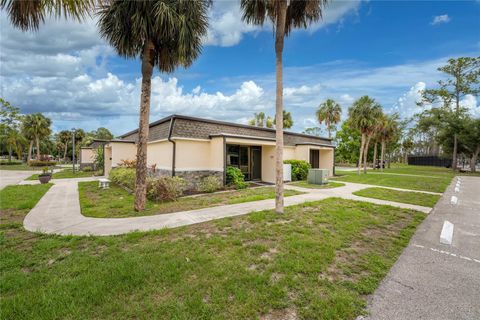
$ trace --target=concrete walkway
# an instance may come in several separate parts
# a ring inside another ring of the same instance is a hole
[[[46,194],[29,213],[24,220],[24,226],[28,231],[67,235],[97,235],[101,236],[122,234],[134,231],[144,231],[188,225],[226,217],[242,215],[255,211],[274,209],[274,199],[214,207],[195,210],[141,217],[119,218],[94,218],[86,217],[81,214],[78,192],[78,181],[91,181],[99,178],[79,178],[77,179],[65,179],[51,180],[55,183]],[[286,188],[303,191],[307,193],[285,198],[285,205],[289,206],[307,202],[320,200],[330,197],[336,197],[412,209],[428,213],[432,208],[355,196],[351,193],[369,187],[371,185],[348,183],[343,187],[328,189],[309,189],[286,185]]]
[[[371,298],[368,309],[370,316],[366,319],[387,319],[391,320],[410,319],[433,319],[437,320],[448,319],[480,319],[480,177],[473,177],[461,176],[460,192],[455,192],[455,185],[458,178],[455,178],[431,213],[417,229],[409,244]],[[454,224],[452,245],[440,244],[440,236],[445,220]],[[450,202],[452,196],[458,196],[458,204],[454,205]]]
[[[39,171],[26,171],[6,170],[0,170],[0,190],[9,185],[15,185],[34,174],[39,173]]]

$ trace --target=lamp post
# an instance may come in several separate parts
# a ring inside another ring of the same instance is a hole
[[[74,174],[75,172],[75,133],[76,129],[74,127],[72,130],[72,146],[73,144],[72,151],[72,164],[73,168],[72,170]]]

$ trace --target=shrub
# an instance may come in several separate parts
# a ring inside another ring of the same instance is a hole
[[[23,163],[20,161],[13,160],[11,161],[0,160],[0,165],[19,165]]]
[[[117,184],[125,187],[131,190],[135,189],[135,182],[136,176],[135,169],[126,168],[122,167],[118,167],[111,170],[109,174],[109,179],[113,182]]]
[[[51,166],[55,166],[56,164],[56,162],[54,161],[44,161],[36,160],[32,160],[29,162],[29,166],[36,167]]]
[[[185,180],[179,177],[168,177],[147,178],[147,196],[150,200],[157,201],[173,201],[178,199],[182,195],[185,190],[186,186]]]
[[[202,179],[198,186],[198,191],[203,192],[210,193],[222,188],[222,183],[220,179],[216,176],[212,175],[206,177]]]
[[[129,168],[136,168],[137,161],[135,160],[122,159],[118,164],[120,167]]]
[[[87,166],[83,167],[82,171],[86,172],[90,172],[93,171],[93,168],[90,166]]]
[[[226,176],[227,184],[231,186],[233,186],[237,189],[243,189],[247,187],[248,185],[244,180],[244,176],[240,169],[236,167],[229,166],[226,170]]]
[[[292,181],[305,180],[306,180],[308,174],[308,170],[312,167],[310,165],[307,161],[301,160],[285,160],[284,163],[287,164],[291,164]]]

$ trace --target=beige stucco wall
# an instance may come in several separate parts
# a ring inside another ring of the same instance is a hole
[[[112,148],[110,145],[106,145],[105,148],[104,157],[105,175],[106,176],[108,177],[109,173],[112,168]]]
[[[262,177],[262,181],[273,183],[275,182],[275,147],[273,146],[262,146]]]
[[[210,158],[210,164],[213,169],[214,170],[219,171],[223,171],[224,169],[224,151],[223,138],[221,137],[216,137],[211,139],[210,146],[210,150],[209,154]]]
[[[214,167],[211,157],[211,141],[195,140],[176,140],[176,170],[181,171],[215,170],[218,171],[223,169],[223,165],[218,167]]]
[[[166,140],[161,141],[149,143],[147,147],[147,165],[150,167],[155,164],[157,169],[171,170],[172,167],[173,145],[170,141]]]
[[[319,163],[319,167],[322,169],[328,169],[330,174],[328,175],[333,176],[334,157],[334,153],[333,149],[320,149]]]
[[[129,160],[131,161],[136,159],[136,146],[134,143],[112,142],[110,144],[112,147],[112,166],[115,167],[119,166],[122,160]]]
[[[223,171],[224,161],[224,146],[222,137],[216,137],[209,140],[201,140],[175,139],[176,143],[176,170],[182,171],[201,170]],[[274,183],[275,179],[275,143],[272,141],[265,141],[250,139],[226,138],[226,142],[232,144],[238,144],[258,146],[262,146],[262,181]],[[284,147],[284,159],[295,159],[309,161],[309,155],[310,149],[316,149],[320,150],[320,168],[329,169],[330,175],[333,175],[333,149],[319,146],[300,145],[295,147]],[[155,164],[157,169],[165,169],[170,170],[172,165],[173,144],[167,140],[163,140],[149,143],[147,153],[147,166]],[[113,167],[117,166],[123,159],[132,160],[136,158],[136,145],[129,143],[114,143],[107,144],[105,161],[107,172]],[[107,160],[111,157],[111,161]]]
[[[80,148],[80,163],[84,164],[85,163],[93,163],[95,159],[95,153],[93,149],[82,148],[81,150]]]

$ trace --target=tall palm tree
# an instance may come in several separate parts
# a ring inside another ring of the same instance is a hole
[[[172,72],[179,66],[188,67],[197,58],[201,51],[203,39],[207,32],[208,24],[207,10],[210,4],[209,0],[192,1],[188,0],[164,1],[160,0],[142,1],[113,1],[101,5],[98,13],[100,33],[116,50],[118,54],[126,58],[141,58],[142,83],[140,105],[140,114],[138,135],[135,197],[135,211],[143,211],[146,203],[147,145],[149,130],[149,122],[152,72],[156,65],[161,72]]]
[[[318,108],[316,112],[317,119],[320,124],[325,123],[328,133],[329,138],[331,138],[331,133],[332,125],[335,125],[340,122],[342,110],[340,105],[332,99],[328,99],[321,104]]]
[[[381,163],[385,162],[385,154],[386,144],[392,140],[399,132],[399,122],[398,124],[399,115],[395,113],[396,114],[388,115],[384,116],[383,123],[380,131],[381,147]],[[381,171],[383,171],[383,166],[381,166]]]
[[[66,161],[67,152],[69,143],[72,141],[72,132],[68,130],[63,130],[59,132],[57,137],[59,141],[63,147],[63,160]]]
[[[35,141],[36,145],[36,159],[39,160],[40,158],[40,140],[47,137],[52,133],[50,128],[52,121],[40,113],[31,114],[31,118],[29,120],[30,129]]]
[[[28,155],[27,159],[27,163],[31,162],[32,155],[32,151],[35,138],[34,125],[33,127],[34,119],[34,115],[32,114],[28,114],[23,117],[21,126],[21,130],[26,139],[29,141]]]
[[[381,114],[381,108],[373,99],[368,96],[363,96],[356,100],[349,109],[349,118],[351,125],[361,133],[361,142],[359,154],[358,170],[358,174],[360,174],[362,163],[362,158],[364,163],[364,171],[366,174],[366,163],[368,152],[368,144],[374,132],[377,121]]]
[[[12,24],[12,25],[25,31],[30,30],[37,30],[44,22],[46,17],[49,16],[72,18],[76,20],[81,20],[87,16],[93,9],[97,2],[102,2],[102,0],[97,1],[95,0],[0,0],[0,9],[5,10]]]
[[[283,56],[284,40],[294,28],[306,28],[310,23],[318,21],[322,16],[327,0],[297,0],[293,1],[283,0],[241,0],[241,8],[243,12],[242,20],[255,25],[263,25],[267,19],[272,22],[275,34],[276,75],[276,114],[275,118],[276,124],[276,186],[275,209],[277,213],[283,213],[284,209],[283,182]]]
[[[22,160],[22,158],[24,147],[26,143],[26,138],[22,135],[20,131],[16,129],[12,129],[7,131],[7,133],[5,137],[5,142],[8,148],[9,152],[9,161],[11,161],[11,156],[13,151],[17,155],[17,159]]]

